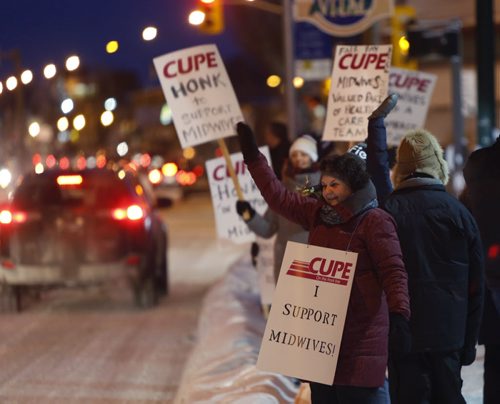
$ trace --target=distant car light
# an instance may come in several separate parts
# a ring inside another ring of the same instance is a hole
[[[161,169],[164,176],[165,175],[167,177],[172,177],[176,175],[178,171],[178,166],[174,162],[170,162],[165,164],[164,164]]]
[[[80,185],[83,183],[83,179],[81,175],[59,175],[56,180],[58,185],[61,186],[69,186]]]
[[[162,179],[162,174],[160,170],[158,169],[152,169],[148,174],[149,181],[153,184],[156,185],[160,183]]]

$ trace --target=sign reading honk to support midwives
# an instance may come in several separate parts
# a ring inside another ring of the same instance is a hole
[[[173,52],[154,58],[153,62],[164,94],[172,113],[174,123],[182,148],[196,145],[234,135],[237,122],[244,120],[235,93],[216,45],[211,44],[193,47]]]
[[[272,306],[264,334],[257,364],[258,369],[280,373],[297,378],[331,385],[334,379],[353,279],[357,260],[357,253],[303,244],[288,241],[273,299]]]

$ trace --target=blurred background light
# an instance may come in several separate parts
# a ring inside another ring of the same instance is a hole
[[[114,119],[114,116],[112,112],[110,111],[104,111],[101,115],[100,120],[103,126],[109,126],[113,123]]]
[[[53,64],[49,64],[45,66],[43,70],[43,75],[44,73],[45,78],[50,79],[54,77],[56,75],[57,71],[56,66]]]
[[[34,138],[38,136],[40,133],[40,129],[41,131],[40,125],[38,122],[34,121],[29,125],[28,130],[29,135]]]
[[[57,127],[60,132],[66,131],[69,127],[69,120],[66,118],[68,117],[62,117],[58,119],[57,123]]]
[[[84,128],[86,123],[86,122],[85,118],[83,114],[80,114],[76,116],[75,117],[73,120],[73,127],[78,131]]]
[[[78,56],[74,55],[72,55],[66,59],[66,68],[68,71],[72,71],[76,70],[79,66],[80,64],[80,60]]]
[[[205,19],[205,13],[199,10],[195,10],[189,14],[188,20],[189,24],[194,25],[198,25],[202,24]]]
[[[67,98],[61,102],[61,111],[65,114],[66,114],[72,111],[74,107],[73,99]]]
[[[157,28],[152,26],[149,26],[145,28],[142,33],[142,36],[145,41],[150,41],[156,38],[157,34]]]
[[[110,111],[112,111],[116,109],[117,105],[117,101],[114,97],[110,97],[105,100],[104,105],[105,110]]]
[[[304,83],[304,79],[301,77],[297,77],[299,76],[293,78],[293,84],[295,88],[299,88],[303,87]]]
[[[106,44],[106,52],[110,54],[112,54],[118,51],[119,47],[119,45],[118,41],[114,40],[110,41]]]
[[[268,77],[266,81],[267,85],[272,88],[278,87],[281,83],[281,79],[279,76],[275,75],[272,75]]]
[[[160,114],[160,123],[165,126],[171,124],[172,122],[172,112],[170,108],[167,104],[164,104],[161,109]]]
[[[127,143],[125,142],[120,142],[117,146],[116,150],[118,155],[121,157],[125,156],[128,152],[129,149]]]
[[[12,179],[12,175],[11,173],[8,169],[4,168],[0,170],[0,187],[4,189],[10,184]]]
[[[10,91],[14,90],[17,86],[18,82],[16,77],[14,76],[10,76],[6,81],[6,88]]]
[[[33,74],[31,70],[28,69],[23,71],[20,78],[21,78],[21,82],[26,85],[27,84],[29,84],[33,79]]]

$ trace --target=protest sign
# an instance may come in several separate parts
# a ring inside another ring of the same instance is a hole
[[[387,95],[390,63],[392,50],[392,45],[338,45],[336,49],[328,101],[326,120],[323,135],[323,140],[332,141],[363,141],[367,136],[367,118],[375,108],[377,108]]]
[[[239,244],[255,240],[255,234],[248,229],[248,227],[236,211],[236,201],[239,199],[235,188],[235,185],[230,176],[227,164],[225,158],[222,157],[206,161],[206,171],[209,183],[215,217],[217,236],[222,239],[227,239]],[[248,201],[259,214],[263,214],[267,208],[267,206],[249,173],[243,159],[242,153],[236,153],[230,155],[231,162],[239,182],[244,199]],[[269,163],[271,161],[268,146],[260,147],[261,152],[266,156]]]
[[[258,282],[262,305],[271,305],[275,287],[274,270],[274,247],[276,238],[276,234],[272,237],[267,239],[257,236],[256,237],[256,243],[258,244],[259,250],[256,266],[257,266]]]
[[[273,299],[271,311],[264,334],[257,363],[259,369],[280,373],[297,378],[332,385],[334,378],[347,310],[357,259],[356,253],[303,244],[288,241]]]
[[[169,53],[152,59],[164,94],[172,113],[174,123],[182,148],[196,145],[234,135],[237,122],[244,121],[237,99],[216,45],[211,44],[193,47]]]
[[[390,70],[389,81],[389,93],[397,93],[399,96],[398,102],[392,111],[384,121],[387,129],[387,143],[390,145],[398,145],[402,137],[410,130],[424,127],[427,113],[433,91],[436,81],[436,76],[432,74],[392,67]]]

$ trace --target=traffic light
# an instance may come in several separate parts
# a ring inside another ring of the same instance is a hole
[[[392,66],[416,70],[417,66],[416,60],[410,58],[411,53],[410,52],[411,43],[406,28],[409,22],[415,18],[415,9],[410,6],[395,6],[395,12],[391,19],[391,41],[393,46],[392,61]]]
[[[218,34],[222,32],[224,28],[224,12],[223,7],[222,0],[198,0],[198,10],[202,12],[205,16],[202,22],[198,26],[201,31],[207,34],[213,35]]]

